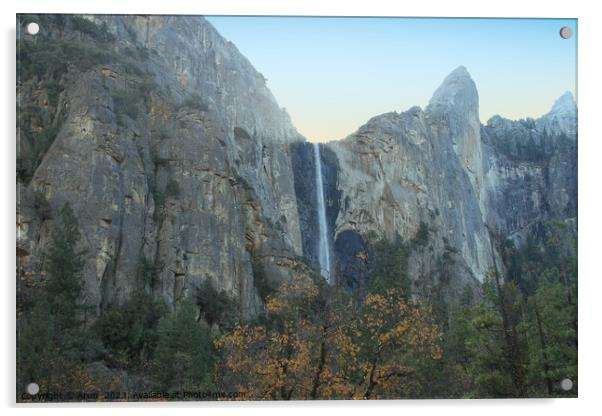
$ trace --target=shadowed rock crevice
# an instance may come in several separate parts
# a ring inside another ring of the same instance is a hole
[[[303,258],[317,271],[317,215],[313,148],[295,129],[289,117],[272,96],[262,75],[201,16],[87,16],[87,33],[52,15],[44,16],[45,33],[35,40],[20,32],[18,159],[17,253],[20,276],[43,276],[50,228],[64,202],[69,202],[80,223],[84,256],[83,284],[86,303],[96,311],[128,301],[139,286],[173,309],[206,282],[235,299],[238,315],[249,319],[260,312],[269,289],[305,269]],[[563,95],[547,114],[535,120],[511,121],[495,116],[483,127],[478,118],[478,91],[466,68],[460,66],[445,79],[426,108],[376,115],[345,139],[320,145],[327,224],[335,281],[355,292],[363,292],[370,276],[370,242],[400,236],[405,242],[420,241],[409,253],[408,273],[419,296],[436,292],[443,299],[457,298],[466,287],[475,288],[500,256],[492,247],[490,231],[519,245],[531,238],[544,239],[549,220],[563,222],[569,236],[576,236],[577,200],[577,109],[571,94]],[[139,284],[141,264],[150,264],[152,287]],[[42,55],[49,59],[46,66],[31,64]],[[428,238],[417,238],[426,229]]]

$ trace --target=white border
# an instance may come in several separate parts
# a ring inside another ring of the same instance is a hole
[[[3,55],[1,70],[1,114],[4,133],[2,144],[2,179],[1,184],[3,231],[1,255],[4,272],[2,276],[3,311],[2,328],[5,341],[1,344],[2,374],[0,389],[3,405],[15,409],[14,401],[15,259],[15,193],[14,189],[15,161],[15,13],[38,12],[66,13],[175,14],[304,15],[486,17],[543,17],[578,18],[579,42],[579,224],[579,322],[580,326],[579,347],[579,399],[553,400],[516,400],[360,402],[230,403],[112,404],[110,411],[119,414],[141,413],[162,414],[167,410],[190,413],[271,414],[303,415],[337,411],[352,415],[364,415],[368,412],[389,413],[464,415],[501,415],[530,413],[556,415],[589,414],[602,407],[596,400],[600,394],[600,359],[602,344],[599,319],[601,315],[602,279],[601,266],[595,262],[600,256],[602,231],[600,227],[600,168],[602,157],[602,123],[599,104],[601,67],[600,48],[602,22],[595,1],[559,0],[540,1],[504,0],[494,2],[463,0],[436,1],[432,0],[393,1],[373,0],[360,2],[315,0],[199,1],[105,0],[97,2],[58,0],[27,0],[16,4],[2,3]],[[82,404],[37,406],[44,414],[80,414]],[[87,404],[85,413],[98,413],[107,410],[107,404]],[[20,406],[29,414],[36,406]]]

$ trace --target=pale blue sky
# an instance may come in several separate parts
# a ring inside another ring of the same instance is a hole
[[[223,36],[232,42],[268,80],[267,84],[281,106],[286,108],[299,132],[313,142],[344,138],[375,115],[392,111],[404,111],[415,105],[425,107],[432,94],[448,73],[461,64],[467,67],[479,90],[481,122],[485,122],[495,113],[513,119],[539,116],[548,111],[555,99],[568,90],[575,93],[576,85],[576,19],[470,19],[283,17],[253,17],[209,16],[209,20]],[[561,26],[571,26],[575,35],[566,41],[559,36]]]

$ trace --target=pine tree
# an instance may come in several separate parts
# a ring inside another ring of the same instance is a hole
[[[184,302],[170,315],[161,319],[158,329],[159,337],[154,359],[154,367],[158,378],[163,388],[180,391],[186,388],[199,388],[210,384],[215,360],[211,337],[208,328],[197,322],[195,306],[190,302]]]
[[[38,301],[24,321],[18,323],[17,350],[17,377],[20,387],[24,387],[28,382],[35,382],[43,387],[47,387],[51,372],[51,364],[55,349],[52,340],[53,323],[48,304],[45,300]],[[22,389],[18,388],[18,392]]]
[[[525,341],[523,335],[519,330],[523,299],[516,286],[509,282],[500,282],[492,275],[483,285],[485,300],[472,308],[471,331],[466,343],[469,355],[469,371],[474,379],[476,397],[522,397],[526,396],[525,381]]]
[[[20,383],[35,381],[44,389],[63,387],[62,383],[74,368],[78,360],[87,352],[93,341],[82,327],[82,288],[80,283],[83,261],[81,253],[76,250],[80,236],[77,221],[69,204],[65,204],[60,213],[60,218],[53,228],[47,254],[47,280],[40,283],[33,294],[34,307],[19,321],[18,346],[18,378]]]
[[[536,292],[529,298],[529,307],[527,311],[527,319],[525,323],[525,330],[529,335],[529,360],[528,373],[529,379],[536,395],[556,396],[575,395],[577,378],[577,307],[573,300],[576,296],[576,287],[574,276],[570,276],[565,283],[560,271],[554,267],[542,272]],[[575,386],[571,392],[560,391],[559,382],[566,378],[570,378]]]
[[[407,271],[408,249],[398,234],[395,239],[390,242],[384,239],[376,243],[374,247],[374,256],[375,260],[370,287],[370,292],[375,294],[377,293],[381,294],[385,293],[387,289],[394,288],[402,290],[406,298],[411,298],[411,286]]]
[[[82,292],[81,275],[83,267],[83,261],[82,254],[76,249],[80,236],[77,220],[70,206],[67,202],[60,211],[60,221],[53,230],[47,256],[47,266],[48,282],[46,287],[48,304],[54,321],[54,336],[57,340],[78,328],[81,322],[82,302]]]
[[[108,358],[115,364],[130,369],[137,369],[146,365],[153,355],[158,342],[158,323],[165,314],[166,307],[162,301],[153,300],[151,296],[143,291],[136,291],[130,299],[121,305],[113,305],[106,309],[94,325],[95,331],[109,353]]]

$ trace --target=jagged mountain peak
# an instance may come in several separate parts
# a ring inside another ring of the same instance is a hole
[[[386,125],[392,122],[398,124],[401,120],[408,121],[403,115],[405,114],[417,117],[424,112],[429,117],[435,120],[446,120],[455,134],[464,129],[467,124],[481,124],[478,117],[479,103],[478,92],[475,84],[466,66],[460,65],[447,75],[439,87],[437,88],[427,106],[424,110],[417,106],[412,107],[403,113],[389,112],[372,117],[360,130]]]
[[[536,120],[536,123],[539,128],[553,134],[565,134],[571,137],[576,137],[577,131],[577,106],[573,94],[569,91],[567,91],[556,100],[548,113]]]
[[[467,69],[464,65],[460,65],[449,74],[447,78],[451,78],[454,77],[458,78],[461,77],[465,77],[470,78],[470,75]]]
[[[83,72],[64,85],[65,114],[39,101],[53,74],[22,80],[18,93],[22,106],[35,105],[48,121],[57,118],[48,108],[65,118],[55,141],[27,180],[19,180],[19,224],[29,224],[18,236],[20,263],[26,273],[39,271],[50,227],[43,227],[36,205],[36,194],[47,198],[53,214],[68,200],[89,237],[82,243],[86,253],[84,278],[87,302],[98,309],[123,302],[136,290],[140,258],[164,265],[155,275],[159,284],[154,293],[173,307],[207,280],[239,299],[243,316],[252,316],[262,310],[261,293],[256,291],[253,269],[256,265],[282,281],[297,272],[297,256],[315,257],[315,186],[316,160],[321,160],[335,265],[354,258],[340,274],[361,282],[369,273],[365,256],[370,251],[362,236],[401,236],[410,242],[422,221],[428,222],[434,242],[448,240],[459,260],[457,287],[485,275],[491,264],[489,236],[482,219],[492,217],[508,235],[533,222],[548,203],[546,181],[541,186],[540,197],[515,221],[515,207],[532,202],[532,184],[542,176],[537,170],[519,199],[513,197],[519,176],[506,179],[506,155],[482,153],[477,88],[466,67],[460,66],[447,75],[424,111],[415,106],[403,113],[390,112],[373,118],[347,140],[321,146],[318,159],[279,108],[261,76],[238,50],[200,17],[181,19],[170,16],[102,16],[93,19],[100,29],[106,28],[116,39],[113,52],[94,64],[98,70]],[[558,175],[553,175],[555,212],[572,211],[573,181],[558,161]],[[434,267],[446,248],[433,243],[433,250],[409,265],[415,270]],[[25,142],[29,125],[19,133],[19,159],[35,162],[34,141]],[[100,46],[94,38],[67,27],[65,36],[76,37],[93,52]],[[574,126],[572,117],[546,119],[546,131]],[[117,104],[125,93],[133,98],[136,116]],[[135,82],[154,87],[151,101],[142,90],[126,87]],[[61,47],[61,38],[36,38],[50,47]],[[145,52],[129,60],[130,42]],[[140,70],[120,73],[123,61]],[[30,63],[43,48],[28,48]],[[556,109],[568,108],[571,96],[562,99]],[[91,170],[95,175],[72,175]],[[488,201],[495,190],[495,206]],[[494,176],[484,176],[500,165]],[[488,145],[487,153],[498,150]]]
[[[577,105],[573,95],[570,91],[567,91],[556,99],[549,111],[536,119],[536,122],[540,124],[544,121],[555,119],[559,117],[564,118],[569,118],[573,119],[576,118],[577,110]],[[520,121],[517,119],[512,119],[504,117],[498,114],[495,114],[488,119],[486,123],[487,126],[500,126],[503,124],[514,123]],[[526,120],[532,120],[532,117],[527,117]]]
[[[557,99],[554,103],[551,109],[547,115],[572,114],[576,112],[576,103],[573,94],[569,91],[567,91]]]
[[[466,67],[460,66],[448,75],[434,93],[426,110],[435,115],[452,112],[462,114],[478,115],[478,92],[475,84]]]

